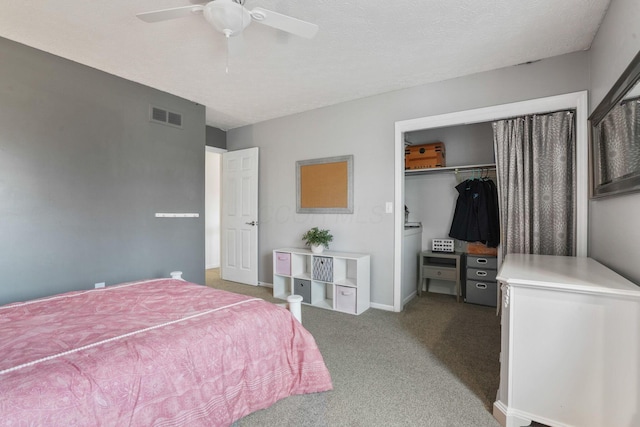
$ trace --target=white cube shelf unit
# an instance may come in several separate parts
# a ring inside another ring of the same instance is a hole
[[[365,254],[325,251],[320,254],[313,254],[310,250],[302,248],[282,248],[273,251],[273,294],[275,298],[285,299],[292,294],[298,294],[303,296],[303,304],[358,315],[370,308],[370,255]]]

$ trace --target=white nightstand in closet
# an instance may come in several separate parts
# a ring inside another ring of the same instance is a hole
[[[423,251],[420,255],[420,263],[419,268],[420,278],[418,284],[418,295],[421,295],[424,280],[427,280],[426,291],[429,291],[429,279],[437,279],[455,282],[455,288],[456,300],[459,301],[461,286],[461,260],[462,254],[457,252],[451,253],[427,251]]]

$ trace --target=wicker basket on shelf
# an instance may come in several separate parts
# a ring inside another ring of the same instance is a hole
[[[486,255],[497,256],[497,248],[487,247],[485,243],[479,242],[467,242],[467,253],[477,255]]]

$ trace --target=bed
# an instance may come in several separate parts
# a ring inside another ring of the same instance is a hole
[[[71,292],[47,298],[0,306],[0,425],[23,426],[83,425],[126,426],[224,426],[290,395],[320,392],[332,389],[331,378],[313,338],[286,309],[260,299],[214,289],[173,278],[139,281],[93,290]]]

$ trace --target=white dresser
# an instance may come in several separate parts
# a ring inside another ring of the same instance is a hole
[[[509,427],[526,426],[533,420],[550,426],[606,427],[611,426],[640,426],[640,288],[591,258],[510,254],[505,259],[497,277],[502,293],[502,328],[500,386],[494,406],[494,417],[503,425]]]

